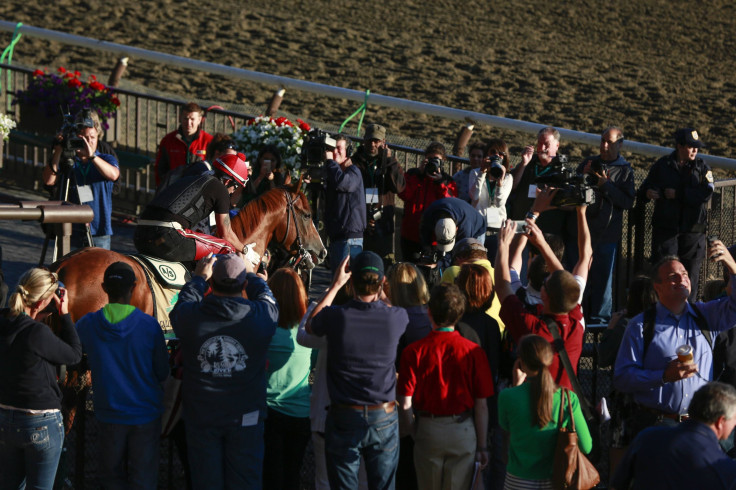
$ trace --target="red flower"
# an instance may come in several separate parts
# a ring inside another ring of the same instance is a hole
[[[58,70],[58,72],[63,74],[64,72],[65,74],[67,70],[63,67],[59,67]]]
[[[116,106],[120,106],[121,103],[116,95],[112,95],[111,98],[112,103]]]
[[[68,86],[72,88],[77,88],[82,86],[83,85],[81,81],[76,78],[70,78],[67,83],[68,83]]]
[[[45,75],[44,71],[40,70],[41,69],[36,69],[33,73],[33,77],[40,77]]]
[[[106,89],[105,85],[101,84],[102,83],[95,81],[97,80],[94,80],[89,83],[90,88],[91,88],[96,91],[103,91]]]
[[[74,76],[78,78],[79,77],[81,76],[81,73],[78,71],[74,71]]]
[[[297,122],[300,129],[304,131],[308,132],[311,128],[308,123],[307,123],[301,119],[297,119]]]

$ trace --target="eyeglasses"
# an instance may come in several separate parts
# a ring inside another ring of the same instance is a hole
[[[58,287],[63,287],[59,281],[55,273],[51,272],[47,268],[43,267],[42,269],[48,271],[52,281],[52,283],[44,292],[40,297],[40,298],[44,298],[50,290],[56,287],[58,290]]]
[[[225,149],[226,150],[230,149],[233,150],[237,151],[238,149],[235,143],[231,142],[226,144]]]

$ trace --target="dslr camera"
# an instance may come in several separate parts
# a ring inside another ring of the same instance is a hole
[[[501,156],[495,155],[485,160],[483,165],[488,168],[488,174],[493,178],[497,180],[501,178],[504,174],[503,160]]]
[[[597,179],[594,175],[579,174],[570,166],[566,155],[557,155],[550,163],[546,172],[536,178],[535,183],[538,186],[547,186],[557,188],[558,190],[553,199],[551,204],[558,207],[566,206],[589,205],[595,203],[595,194],[594,189]]]
[[[327,151],[336,149],[336,140],[328,133],[317,128],[314,128],[307,133],[303,142],[301,153],[302,166],[320,166],[324,161],[324,156]]]
[[[438,156],[433,156],[428,159],[425,165],[424,170],[425,175],[429,176],[439,174],[441,173],[442,160]]]

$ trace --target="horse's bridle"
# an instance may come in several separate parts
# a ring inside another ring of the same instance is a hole
[[[286,189],[284,189],[287,205],[286,216],[287,220],[285,233],[280,243],[286,250],[286,243],[289,233],[291,220],[293,219],[296,233],[297,255],[292,257],[289,262],[289,267],[296,269],[300,267],[305,267],[309,269],[316,267],[310,254],[303,246],[296,216],[295,205],[296,200],[292,198],[291,193]]]

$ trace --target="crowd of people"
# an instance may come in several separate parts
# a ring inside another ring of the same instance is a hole
[[[324,156],[325,217],[332,283],[312,304],[301,280],[292,269],[257,270],[260,259],[230,231],[230,211],[274,187],[289,183],[277,147],[264,147],[252,168],[227,137],[207,135],[200,127],[202,109],[190,103],[181,112],[180,127],[162,140],[155,169],[160,189],[139,220],[134,242],[141,253],[196,264],[169,317],[177,338],[176,364],[182,368],[183,437],[179,440],[190,488],[298,488],[305,449],[313,443],[316,488],[370,489],[551,488],[559,427],[576,427],[581,451],[589,454],[596,438],[576,376],[587,324],[609,324],[600,346],[600,364],[614,367],[613,442],[619,458],[610,462],[613,488],[676,488],[708,482],[707,488],[733,488],[736,483],[734,436],[736,421],[736,292],[731,288],[736,260],[721,240],[705,240],[705,209],[714,187],[711,170],[697,155],[703,144],[692,127],[675,131],[675,151],[657,161],[637,191],[631,166],[620,154],[624,130],[613,126],[602,131],[599,153],[573,166],[585,185],[585,199],[572,199],[554,177],[568,162],[558,154],[561,135],[552,127],[539,131],[536,144],[523,148],[520,165],[511,168],[508,145],[501,139],[469,145],[469,166],[451,175],[445,172],[447,153],[442,143],[430,143],[419,166],[405,172],[390,151],[385,126],[370,124],[357,151],[342,134]],[[78,363],[84,354],[92,374],[95,415],[100,423],[100,483],[103,488],[156,488],[165,383],[172,360],[157,321],[130,303],[137,278],[127,262],[110,264],[99,281],[109,303],[72,323],[64,287],[53,272],[35,268],[22,277],[10,297],[10,308],[0,312],[0,488],[51,488],[64,439],[57,365]],[[626,309],[614,313],[612,284],[624,214],[637,200],[654,200],[652,271],[632,282]],[[76,155],[72,169],[79,202],[99,199],[91,239],[105,245],[109,215],[105,186],[116,178],[117,160],[96,147],[97,124],[82,117],[78,126],[85,145]],[[696,302],[699,268],[705,258],[723,265],[724,281],[706,300]],[[404,201],[399,250],[394,250],[396,196]],[[62,171],[56,152],[44,175],[49,186]],[[57,336],[41,322],[51,309],[60,316]],[[83,191],[93,175],[101,190]]]

